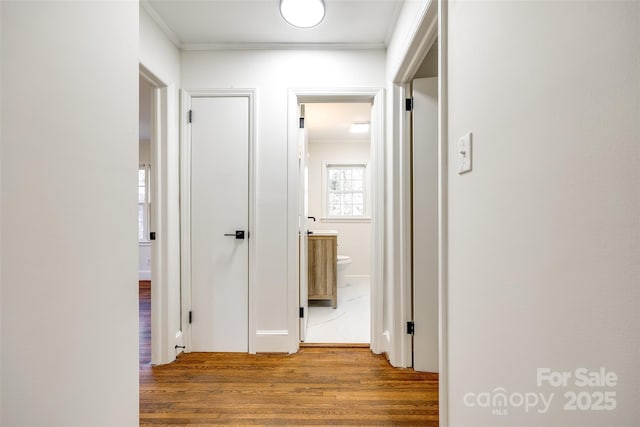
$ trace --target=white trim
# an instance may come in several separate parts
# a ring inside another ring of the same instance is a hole
[[[277,335],[284,336],[288,335],[288,330],[256,330],[256,335]]]
[[[400,15],[404,1],[397,1],[395,7],[393,13],[392,11],[390,22],[394,23],[394,25],[390,25],[385,36],[384,42],[385,46],[389,46],[395,29],[398,18]]]
[[[321,222],[330,223],[371,223],[371,217],[367,216],[363,217],[321,217],[320,220]]]
[[[205,51],[228,50],[382,50],[386,49],[385,43],[265,43],[183,43],[178,46],[185,51]]]
[[[439,103],[438,107],[439,149],[439,235],[439,323],[440,327],[439,338],[440,357],[439,362],[439,423],[441,427],[447,427],[449,423],[449,384],[448,309],[448,221],[449,214],[448,207],[448,143],[449,139],[448,126],[448,3],[443,1],[438,10],[438,68],[439,81],[438,85]]]
[[[410,41],[405,55],[396,72],[393,78],[393,82],[397,84],[407,83],[413,78],[434,42],[438,35],[438,1],[430,0],[421,12],[415,32],[409,38]]]
[[[299,328],[298,313],[299,299],[298,232],[298,179],[297,172],[298,152],[297,148],[298,104],[314,102],[369,102],[373,100],[371,138],[371,158],[369,162],[372,174],[371,207],[372,233],[371,310],[371,341],[370,345],[372,352],[379,354],[383,348],[383,306],[384,224],[384,151],[385,109],[384,88],[308,88],[306,89],[289,89],[288,101],[288,221],[287,238],[288,319],[289,331],[295,331],[289,338],[289,352],[296,352],[299,348]]]
[[[166,23],[162,18],[155,10],[151,4],[149,0],[140,0],[140,5],[149,15],[171,42],[179,49],[182,47],[182,43],[177,35]]]
[[[249,247],[248,278],[248,347],[250,355],[255,353],[256,345],[255,309],[256,281],[255,276],[256,218],[256,153],[257,117],[256,113],[257,97],[257,89],[183,89],[181,100],[181,168],[180,181],[181,195],[180,199],[181,219],[181,262],[182,296],[182,324],[187,327],[182,329],[187,353],[191,351],[191,329],[188,322],[188,314],[191,307],[191,267],[190,220],[191,216],[190,205],[190,191],[189,178],[191,174],[191,130],[187,118],[188,112],[191,108],[191,99],[197,97],[246,97],[249,101],[249,197],[248,243]]]
[[[310,140],[309,143],[314,145],[321,144],[337,144],[341,145],[355,143],[363,143],[370,144],[370,137],[359,139],[318,139]]]

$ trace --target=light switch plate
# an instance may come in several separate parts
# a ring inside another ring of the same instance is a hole
[[[465,135],[459,139],[458,144],[458,174],[463,174],[468,172],[472,170],[472,133],[470,132]]]

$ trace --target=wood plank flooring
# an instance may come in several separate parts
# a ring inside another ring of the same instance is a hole
[[[247,425],[330,426],[438,426],[438,374],[418,373],[410,369],[396,369],[391,367],[383,356],[372,354],[368,348],[302,348],[299,353],[291,355],[276,354],[204,353],[183,354],[173,364],[154,367],[149,365],[149,348],[141,339],[151,335],[142,330],[149,325],[148,312],[141,297],[140,408],[140,425],[216,425],[239,426]]]

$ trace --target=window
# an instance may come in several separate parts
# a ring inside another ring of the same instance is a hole
[[[326,164],[325,167],[324,193],[325,199],[324,205],[325,217],[337,219],[364,219],[366,216],[366,164],[352,164],[346,165],[330,164]]]
[[[149,235],[149,205],[150,201],[149,186],[149,165],[140,165],[138,173],[138,240],[141,242],[147,242]]]

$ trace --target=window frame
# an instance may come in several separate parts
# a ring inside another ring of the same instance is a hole
[[[143,238],[140,240],[139,235],[140,230],[138,228],[138,244],[150,244],[150,206],[151,202],[150,193],[150,168],[151,168],[149,164],[140,164],[138,170],[138,181],[139,179],[139,172],[144,169],[145,173],[145,182],[144,186],[145,190],[145,195],[143,203],[138,200],[138,210],[142,205],[143,209]],[[139,192],[138,195],[139,198]]]
[[[368,170],[368,166],[367,162],[322,162],[322,196],[321,200],[322,206],[322,214],[321,221],[326,222],[371,222],[369,208],[370,210],[370,204],[369,200],[370,194]],[[329,170],[333,168],[363,168],[363,215],[342,215],[336,216],[329,215],[329,196],[330,192],[328,182]]]

